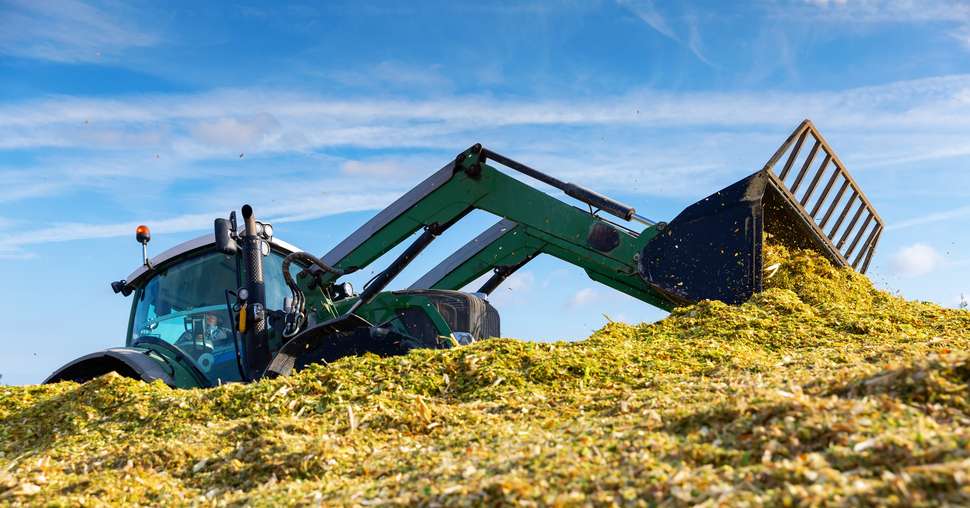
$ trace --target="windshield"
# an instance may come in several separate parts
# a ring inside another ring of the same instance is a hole
[[[130,336],[133,342],[140,338],[152,337],[176,346],[192,358],[203,372],[214,382],[240,379],[236,359],[235,339],[226,301],[226,290],[238,288],[235,257],[215,252],[183,261],[157,274],[138,292]]]

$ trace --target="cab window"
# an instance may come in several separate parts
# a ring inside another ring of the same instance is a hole
[[[182,261],[158,273],[137,293],[130,334],[131,342],[148,337],[155,338],[176,346],[190,356],[211,380],[236,380],[240,378],[236,364],[234,337],[226,299],[226,290],[238,287],[235,257],[215,252]]]

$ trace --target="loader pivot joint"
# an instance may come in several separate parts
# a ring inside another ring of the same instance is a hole
[[[484,149],[480,143],[477,143],[458,155],[455,161],[455,171],[464,170],[467,175],[473,179],[477,179],[481,176],[482,170],[482,166],[485,162]]]

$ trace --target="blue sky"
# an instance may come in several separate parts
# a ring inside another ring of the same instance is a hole
[[[321,255],[390,201],[474,142],[632,204],[646,217],[667,221],[686,205],[758,169],[802,118],[813,118],[888,223],[870,272],[881,288],[955,307],[970,283],[970,3],[938,0],[699,2],[602,1],[580,2],[315,2],[281,7],[275,2],[48,2],[0,0],[0,247],[1,383],[32,383],[79,354],[123,343],[130,301],[112,294],[107,283],[125,277],[140,261],[132,229],[141,222],[153,227],[152,253],[207,232],[213,218],[247,203],[276,224],[277,236]],[[580,269],[541,258],[511,278],[494,296],[506,335],[539,340],[580,339],[612,318],[635,322],[657,320],[663,313],[586,279]],[[480,213],[449,232],[397,281],[403,287],[495,220]]]

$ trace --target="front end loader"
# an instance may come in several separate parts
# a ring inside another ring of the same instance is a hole
[[[499,314],[486,299],[507,277],[542,253],[583,268],[592,279],[665,310],[710,298],[737,305],[763,289],[762,251],[765,234],[786,245],[814,249],[837,265],[866,272],[884,226],[881,218],[818,130],[806,119],[760,170],[688,207],[668,223],[645,219],[632,207],[575,184],[566,182],[475,144],[372,218],[320,259],[273,237],[272,225],[257,220],[250,206],[243,206],[241,225],[234,214],[215,221],[213,234],[190,241],[148,260],[126,279],[111,283],[116,293],[134,295],[126,345],[82,357],[57,370],[45,382],[72,380],[82,382],[108,372],[180,387],[201,387],[286,375],[310,365],[368,352],[383,355],[403,354],[414,348],[450,348],[500,335]],[[490,212],[501,219],[404,290],[387,291],[389,285],[434,239],[475,209]],[[358,292],[340,278],[366,267],[419,232],[407,248]],[[537,180],[584,204],[575,207],[524,182],[522,176]],[[489,272],[491,276],[472,294],[460,290]],[[139,226],[137,237],[144,247],[150,238],[147,227]],[[518,179],[498,169],[498,165],[521,175]]]

